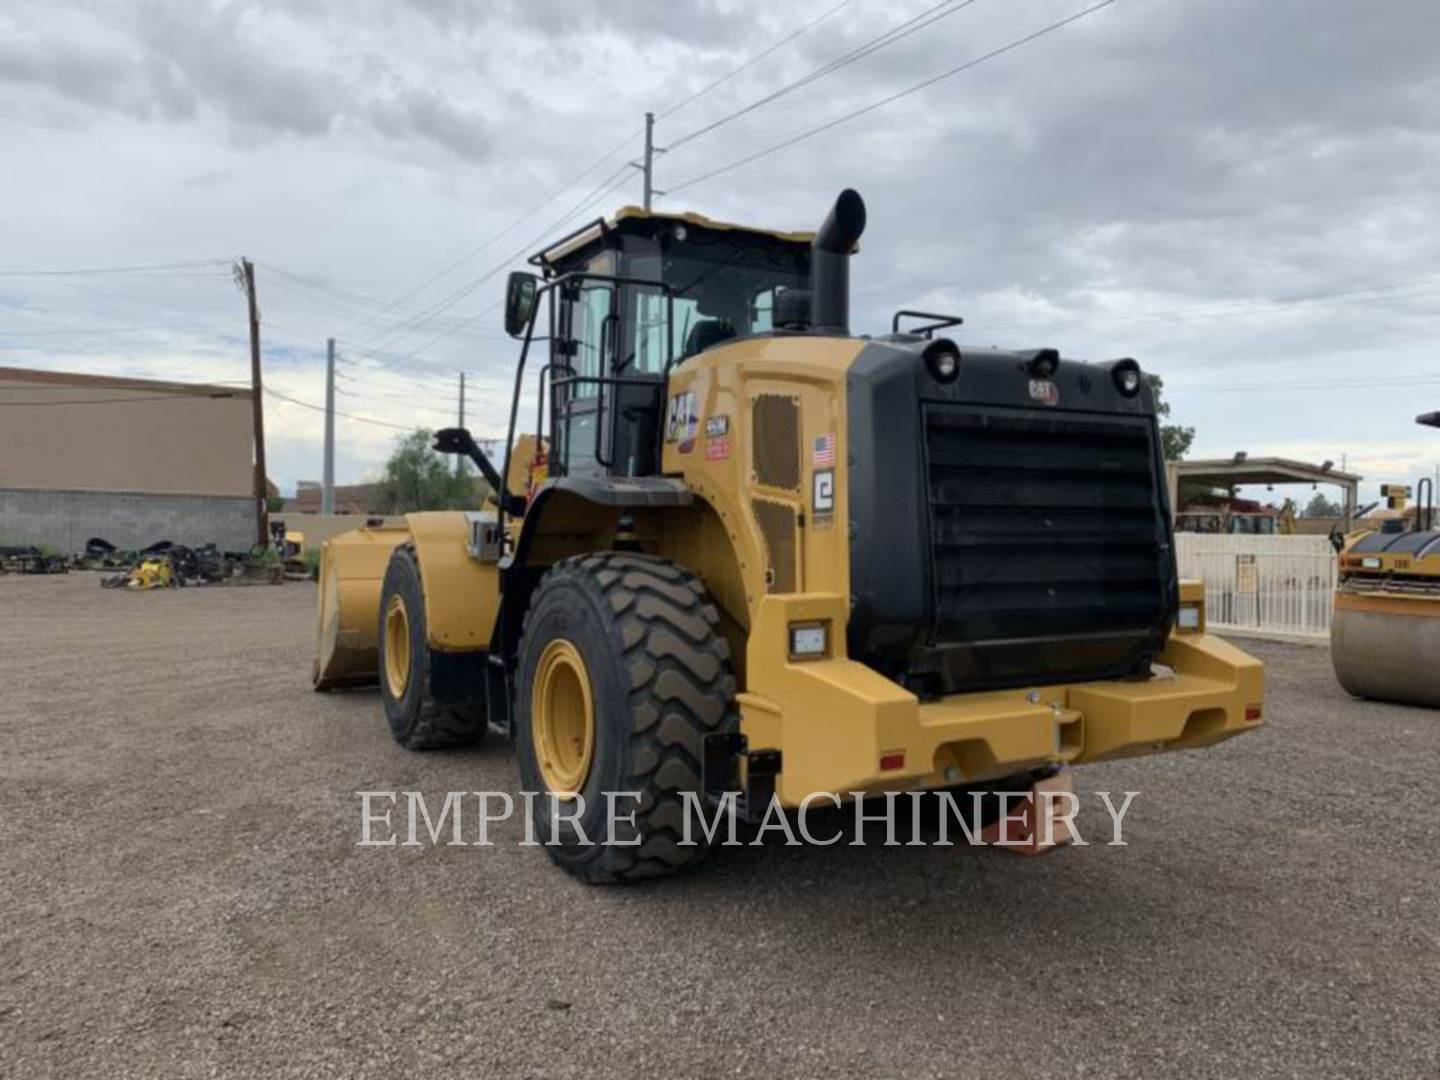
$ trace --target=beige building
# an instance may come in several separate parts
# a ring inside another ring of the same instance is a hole
[[[252,396],[248,388],[109,377],[0,367],[0,544],[41,544],[66,552],[81,550],[89,537],[98,536],[126,549],[166,539],[192,545],[213,542],[228,550],[245,550],[257,539],[257,503],[253,496]]]

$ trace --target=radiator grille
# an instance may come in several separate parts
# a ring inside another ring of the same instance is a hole
[[[763,537],[768,558],[767,593],[790,593],[796,591],[796,538],[797,518],[796,511],[789,505],[768,500],[753,499],[752,508]]]
[[[925,406],[926,461],[935,606],[934,641],[940,644],[1125,632],[1152,626],[1165,618],[1167,600],[1161,587],[1168,554],[1163,524],[1157,519],[1154,453],[1148,422],[1140,418],[1091,416],[1027,410],[978,412],[960,405]]]
[[[775,394],[763,394],[755,397],[752,405],[753,465],[755,482],[761,485],[798,492],[801,474],[799,403],[795,397]]]

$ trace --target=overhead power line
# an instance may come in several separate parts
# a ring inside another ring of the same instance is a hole
[[[623,184],[630,174],[630,166],[627,161],[539,233],[539,239],[532,239],[492,267],[426,309],[409,322],[412,326],[431,319],[435,315],[454,306],[505,269],[516,259],[528,254],[535,244],[542,242],[552,231],[599,198]],[[352,344],[352,348],[360,348],[388,338],[395,340],[404,337],[408,330],[404,323]],[[411,352],[412,356],[474,321],[474,317],[453,326]]]
[[[1102,1],[991,51],[816,127],[797,134],[761,150],[669,187],[667,192],[672,194],[746,165],[886,106],[1016,49],[1110,6],[1115,0]]]
[[[0,276],[69,276],[159,272],[157,273],[183,272],[229,266],[231,260],[224,258],[178,262],[121,266],[52,269],[42,268],[22,268],[0,269]]]
[[[199,330],[209,330],[218,332],[228,328],[231,324],[211,324],[195,324],[166,327],[127,327],[75,328],[60,330],[18,330],[0,329],[0,339],[19,337],[50,337],[128,334],[171,333]]]
[[[84,399],[70,399],[27,401],[0,401],[0,407],[33,408],[68,406],[101,405],[186,400],[212,400],[236,398],[237,394],[233,392],[219,392],[206,394],[162,392],[158,394],[135,397]]]
[[[456,303],[502,272],[516,260],[530,253],[534,247],[552,235],[554,231],[592,203],[604,197],[628,180],[628,165],[610,176],[609,182],[593,190],[510,255],[496,264],[447,300],[446,307]],[[390,363],[402,363],[413,359],[420,353],[497,309],[502,304],[503,298],[471,316],[466,317],[407,353],[392,356]],[[351,349],[364,353],[364,341]]]
[[[1155,321],[1182,321],[1217,319],[1250,315],[1278,315],[1290,310],[1305,310],[1337,304],[1363,304],[1425,296],[1440,288],[1439,275],[1431,275],[1406,283],[1373,286],[1331,293],[1320,293],[1288,298],[1266,299],[1197,307],[1092,318],[1082,315],[1001,326],[988,326],[977,321],[967,327],[971,332],[998,333],[1058,326],[1079,327],[1122,325]]]
[[[417,285],[398,296],[381,309],[380,315],[386,313],[472,259],[526,222],[612,158],[643,133],[643,128],[625,137],[560,187],[555,189],[541,201],[519,215],[508,224],[456,259],[442,267]],[[406,322],[423,321],[429,309],[412,318]],[[353,325],[340,336],[348,335],[369,319]],[[629,162],[621,166],[621,171],[629,171]],[[387,331],[375,336],[372,340],[387,336]]]
[[[661,119],[668,118],[721,86],[736,76],[795,40],[848,6],[853,0],[842,0],[821,14],[775,42],[760,52],[755,54],[725,74],[666,110],[661,111],[658,115]]]
[[[428,323],[441,324],[452,320],[442,316],[417,320],[417,313],[393,309],[393,305],[382,309],[380,301],[336,288],[284,269],[273,264],[257,260],[257,264],[282,278],[282,293],[288,286],[297,289],[304,299],[353,316],[360,315],[363,321],[377,324],[387,320],[413,322],[417,325]],[[377,336],[385,334],[383,329]]]
[[[388,303],[375,314],[383,316],[411,297],[424,290],[499,241],[529,220],[602,166],[645,132],[643,127],[630,133],[561,186],[480,243]],[[673,115],[823,22],[850,4],[853,0],[842,0],[816,17],[746,60],[723,76],[660,113],[661,118]],[[494,275],[493,271],[445,296],[440,302],[365,340],[361,344],[390,338],[403,327],[418,326],[432,320],[434,314],[448,309]],[[615,188],[632,167],[626,162],[579,202],[580,207]],[[371,317],[349,327],[339,337],[344,338],[366,322],[377,321]],[[562,222],[573,214],[573,209],[561,217]]]
[[[1188,393],[1231,392],[1258,393],[1286,391],[1353,390],[1373,388],[1390,389],[1399,386],[1421,386],[1440,385],[1440,373],[1433,373],[1382,379],[1348,379],[1306,382],[1286,382],[1263,384],[1208,385],[1188,386],[1180,385],[1173,388],[1175,397]]]
[[[973,5],[977,0],[945,0],[935,5],[813,70],[804,76],[714,121],[684,135],[673,141],[665,148],[668,153],[741,117],[772,103],[796,90],[822,79],[839,70]]]
[[[338,396],[392,406],[398,399],[412,409],[418,409],[442,414],[448,416],[453,414],[453,408],[438,405],[434,402],[416,398],[391,394],[382,395],[349,390],[336,387],[335,392]]]
[[[417,428],[413,425],[401,425],[336,410],[334,415],[338,417],[392,429],[410,432]],[[322,413],[326,412],[325,407],[291,397],[265,386],[264,393],[273,398],[293,405]]]

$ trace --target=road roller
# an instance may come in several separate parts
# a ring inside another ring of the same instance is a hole
[[[1425,477],[1417,487],[1412,529],[1404,517],[1386,521],[1378,531],[1356,532],[1345,538],[1338,553],[1338,574],[1331,633],[1332,664],[1339,682],[1351,695],[1383,701],[1440,708],[1440,532],[1436,528],[1433,481]],[[1399,485],[1387,485],[1384,490],[1392,508],[1404,510],[1409,491]],[[1440,428],[1440,411],[1417,416],[1417,424]]]
[[[1154,397],[1134,358],[1082,363],[1048,347],[1017,350],[962,347],[959,316],[899,309],[875,335],[852,333],[849,278],[866,216],[861,196],[845,190],[816,233],[750,228],[689,213],[625,208],[555,240],[506,281],[504,329],[520,343],[503,461],[492,461],[463,427],[437,432],[436,449],[472,459],[495,493],[472,511],[411,513],[398,528],[363,528],[330,541],[322,558],[316,689],[376,682],[392,736],[408,750],[431,750],[511,737],[533,825],[551,859],[582,881],[607,884],[666,874],[700,862],[712,838],[686,829],[691,815],[730,803],[752,819],[810,804],[931,789],[1037,791],[1069,766],[1211,746],[1264,725],[1261,663],[1206,631],[1201,585],[1179,582]],[[636,798],[613,844],[586,842],[606,833],[607,795]]]

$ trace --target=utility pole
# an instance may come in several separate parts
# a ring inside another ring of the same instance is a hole
[[[653,145],[654,112],[647,112],[645,122],[644,156],[641,162],[630,162],[631,166],[641,170],[644,184],[643,199],[643,208],[648,211],[652,208],[653,196],[666,194],[665,192],[655,188],[653,184],[653,161],[655,155],[665,151]]]
[[[463,429],[465,425],[465,374],[462,370],[459,374],[458,421],[458,426]],[[457,477],[465,475],[465,460],[463,455],[456,455],[456,473]]]
[[[264,429],[259,327],[259,319],[253,262],[242,256],[241,265],[242,288],[247,294],[251,358],[251,383],[254,450],[254,492],[257,504],[257,530],[258,544],[269,545],[268,495]]]
[[[330,337],[327,341],[323,473],[321,499],[321,513],[327,515],[334,514],[334,481],[335,371],[335,339]]]
[[[653,184],[653,137],[654,113],[647,111],[645,118],[645,142],[643,171],[644,181],[643,208],[647,211],[651,209]]]

